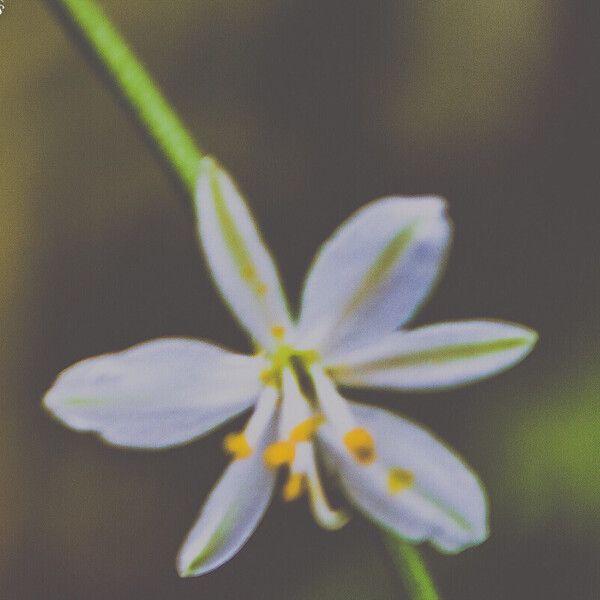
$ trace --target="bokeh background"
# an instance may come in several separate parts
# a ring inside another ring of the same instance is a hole
[[[456,391],[415,396],[353,394],[392,407],[427,425],[459,450],[482,476],[490,494],[492,537],[482,546],[451,558],[423,549],[445,599],[597,598],[600,592],[599,362],[599,202],[600,10],[586,0],[451,0],[447,1],[247,0],[107,0],[100,2],[152,72],[200,144],[218,156],[238,178],[279,261],[289,293],[296,298],[312,254],[340,221],[368,200],[389,193],[439,193],[448,198],[457,234],[445,276],[417,323],[486,315],[525,323],[540,331],[540,344],[526,362],[495,379]],[[243,351],[247,343],[213,290],[198,250],[186,195],[167,173],[125,112],[64,32],[45,1],[6,0],[0,23],[0,595],[1,599],[251,599],[383,600],[401,598],[389,563],[372,529],[357,520],[337,535],[319,531],[302,502],[284,506],[276,500],[261,527],[239,556],[216,572],[195,580],[178,580],[173,565],[178,546],[226,461],[219,448],[223,431],[188,446],[159,453],[123,452],[57,425],[40,408],[40,397],[60,370],[77,360],[158,336],[181,335],[209,338]]]

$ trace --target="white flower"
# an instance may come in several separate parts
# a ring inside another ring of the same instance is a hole
[[[321,452],[322,464],[333,472],[350,503],[383,528],[414,542],[428,540],[444,552],[457,552],[487,537],[487,510],[485,494],[476,476],[453,452],[425,430],[385,410],[346,401],[337,391],[337,385],[401,390],[428,390],[467,383],[502,371],[523,358],[536,342],[536,333],[521,326],[486,320],[445,323],[406,331],[402,329],[422,303],[440,273],[452,232],[441,198],[382,198],[357,212],[321,248],[306,278],[298,321],[291,317],[274,263],[239,192],[225,172],[210,158],[203,159],[196,197],[200,238],[214,281],[242,326],[248,331],[258,348],[254,356],[239,355],[205,342],[185,339],[158,339],[127,350],[82,361],[64,371],[43,399],[46,407],[65,424],[77,430],[96,432],[112,445],[140,448],[161,448],[189,442],[254,406],[243,432],[226,435],[224,446],[234,459],[209,496],[178,557],[178,570],[182,576],[197,575],[215,569],[238,551],[256,528],[273,495],[278,467],[286,468],[287,480],[282,491],[284,500],[292,500],[306,492],[315,519],[323,526],[333,530],[347,523],[347,513],[330,506],[320,481],[315,452]]]

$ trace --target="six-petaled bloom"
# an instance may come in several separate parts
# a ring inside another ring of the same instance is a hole
[[[447,447],[422,428],[386,410],[347,401],[339,394],[336,385],[409,391],[449,387],[487,377],[520,361],[534,346],[536,334],[523,326],[488,320],[450,322],[408,330],[401,329],[420,306],[440,274],[452,232],[443,201],[437,197],[387,198],[368,204],[343,224],[321,248],[306,278],[298,319],[292,319],[274,263],[240,194],[226,172],[208,157],[201,162],[196,199],[200,240],[213,278],[224,299],[258,348],[252,357],[234,353],[202,341],[168,338],[143,343],[125,351],[85,360],[65,370],[45,396],[44,405],[65,424],[77,430],[94,431],[112,445],[139,448],[162,448],[189,442],[253,407],[244,430],[226,435],[223,445],[233,460],[210,494],[178,557],[178,572],[184,576],[203,574],[223,564],[241,548],[259,523],[273,495],[278,470],[285,469],[282,497],[289,502],[305,493],[316,521],[326,529],[338,529],[348,521],[346,509],[331,507],[318,472],[325,468],[333,474],[350,505],[387,530],[413,542],[428,540],[443,552],[455,552],[483,541],[487,535],[487,500],[475,474]]]

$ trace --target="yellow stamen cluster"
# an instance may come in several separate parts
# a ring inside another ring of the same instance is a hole
[[[233,459],[237,460],[246,458],[252,454],[252,449],[244,433],[240,432],[241,433],[229,433],[224,439],[223,444],[225,451],[232,455]]]
[[[401,468],[391,468],[388,473],[388,490],[393,494],[399,493],[413,486],[415,479],[414,473],[408,470]]]
[[[273,469],[286,465],[291,466],[295,458],[295,452],[296,444],[310,441],[314,436],[320,426],[325,420],[321,414],[311,416],[294,427],[290,433],[288,440],[278,441],[271,444],[267,447],[263,455],[264,462],[268,468]]]
[[[296,455],[296,444],[310,441],[314,436],[320,426],[325,420],[324,415],[313,415],[296,425],[290,432],[288,440],[278,441],[269,445],[264,452],[263,457],[266,466],[273,470],[286,465],[290,471],[286,482],[282,490],[282,499],[288,502],[297,499],[305,490],[307,486],[307,478],[305,473],[292,472],[292,468]]]
[[[281,379],[281,373],[283,369],[291,366],[294,358],[298,359],[307,367],[319,359],[318,353],[313,350],[297,350],[292,347],[285,344],[280,344],[273,352],[267,355],[271,362],[271,366],[263,370],[260,375],[261,381],[266,385],[271,385],[279,388]],[[280,341],[284,339],[286,331],[284,327],[279,325],[274,325],[271,331],[273,336]]]
[[[374,441],[371,435],[366,429],[358,427],[351,430],[346,433],[343,438],[344,443],[349,451],[357,462],[364,465],[372,464],[376,457]]]
[[[290,473],[290,474],[282,490],[282,497],[284,501],[289,502],[299,498],[306,488],[307,481],[305,473]]]

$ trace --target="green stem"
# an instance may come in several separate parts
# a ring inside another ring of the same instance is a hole
[[[190,194],[194,195],[199,163],[203,155],[182,123],[151,78],[107,17],[93,0],[51,0],[61,16],[66,18],[74,31],[102,68],[112,87],[135,116],[141,128],[154,142],[162,157],[174,172]],[[384,533],[384,540],[396,567],[403,577],[403,583],[412,600],[440,600],[437,592],[417,549],[409,544]]]
[[[408,595],[411,600],[439,600],[439,596],[436,590],[435,586],[422,557],[419,551],[415,546],[392,535],[384,532],[382,535],[384,543],[391,557],[395,567],[401,576],[402,583]]]
[[[198,163],[202,155],[189,133],[144,68],[102,10],[91,0],[53,0],[54,4],[61,15],[67,18],[75,32],[97,59],[124,102],[133,112],[143,129],[155,143],[159,151],[190,194],[194,193],[198,171]]]

